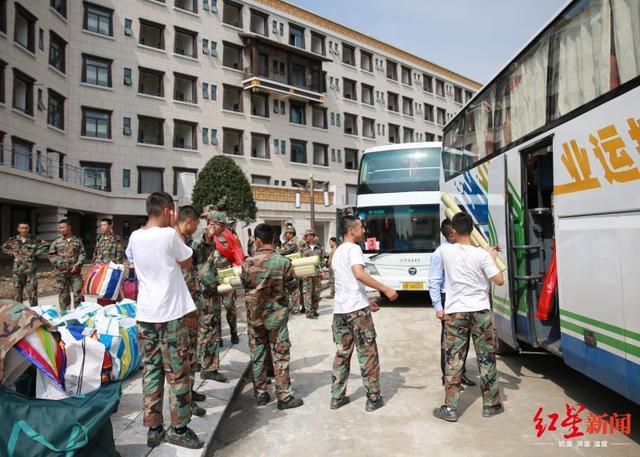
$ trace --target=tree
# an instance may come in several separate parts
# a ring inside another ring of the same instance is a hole
[[[202,211],[205,205],[213,205],[219,210],[225,212],[230,219],[247,223],[255,222],[257,210],[250,185],[245,175],[241,169],[231,158],[223,156],[213,156],[198,175],[192,194],[192,204],[198,211]]]

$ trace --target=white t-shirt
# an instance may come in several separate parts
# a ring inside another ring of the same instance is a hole
[[[500,272],[498,268],[488,252],[481,248],[468,245],[454,244],[442,244],[439,249],[441,250],[441,263],[444,269],[447,280],[445,285],[446,299],[444,310],[445,314],[480,311],[490,308],[488,292],[489,288],[488,280]]]
[[[191,297],[178,262],[186,260],[192,256],[192,249],[186,245],[175,229],[170,227],[151,227],[153,228],[135,230],[131,235],[129,242],[130,251],[135,262],[135,270],[139,284],[136,320],[142,322],[159,323],[173,321],[197,309]]]
[[[343,242],[336,250],[333,256],[331,266],[334,273],[335,283],[334,310],[334,314],[344,314],[353,312],[364,308],[368,306],[368,301],[365,286],[356,279],[351,267],[354,265],[365,265],[363,253],[359,245],[349,242]]]

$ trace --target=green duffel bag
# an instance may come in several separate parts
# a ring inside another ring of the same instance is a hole
[[[48,400],[31,398],[0,386],[0,457],[119,457],[113,439],[113,433],[110,417],[117,409],[120,398],[120,383],[115,383],[103,387],[87,394],[60,400]]]

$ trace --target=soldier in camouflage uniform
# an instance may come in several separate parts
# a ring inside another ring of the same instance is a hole
[[[111,261],[118,264],[122,264],[124,260],[124,250],[119,236],[113,234],[112,227],[112,221],[106,217],[100,220],[100,229],[101,233],[98,237],[94,250],[92,262],[94,264],[103,264],[108,263]]]
[[[327,266],[329,270],[329,285],[330,293],[329,298],[334,298],[335,294],[335,276],[332,268],[331,267],[331,262],[334,254],[337,247],[337,241],[336,237],[331,237],[329,241],[329,250],[327,262]]]
[[[314,319],[318,319],[318,308],[320,300],[321,288],[321,276],[319,271],[317,275],[303,279],[303,300],[307,318]],[[314,229],[307,229],[304,235],[304,243],[300,249],[304,257],[317,256],[322,260],[324,256],[321,246],[315,243],[316,235]]]
[[[217,270],[215,266],[215,260],[219,254],[215,247],[213,236],[215,215],[215,211],[206,211],[202,216],[206,218],[208,224],[201,237],[193,242],[194,262],[197,270],[198,280],[202,288],[202,308],[198,316],[198,346],[197,355],[201,368],[201,378],[221,382],[226,382],[226,376],[218,371],[220,362],[219,355],[220,346],[219,325],[221,318],[222,299],[218,291]]]
[[[286,296],[286,289],[291,290],[297,286],[290,261],[275,251],[275,233],[271,225],[261,224],[255,228],[256,251],[254,255],[246,260],[242,266],[242,282],[245,288],[245,301],[247,310],[249,342],[252,366],[254,387],[258,405],[263,406],[269,403],[271,398],[267,390],[267,346],[270,346],[275,374],[275,389],[278,402],[277,407],[281,410],[298,407],[303,404],[303,400],[294,398],[289,375],[290,349],[289,333],[287,325],[289,312]]]
[[[86,259],[84,246],[81,240],[72,234],[72,229],[70,221],[64,219],[59,222],[60,237],[53,241],[48,252],[49,259],[57,271],[56,276],[56,280],[58,288],[59,302],[59,307],[61,311],[69,309],[70,305],[70,290],[73,290],[74,300],[74,308],[78,307],[82,300],[81,291],[83,281],[81,271],[82,265]]]
[[[206,415],[206,410],[195,403],[197,401],[201,402],[207,399],[205,395],[194,390],[194,384],[197,367],[198,327],[198,316],[201,312],[203,307],[202,298],[199,285],[195,263],[192,263],[190,266],[182,268],[183,276],[190,294],[196,306],[197,310],[185,316],[186,323],[189,333],[190,343],[189,350],[191,381],[191,406],[192,414],[201,418]],[[180,232],[187,246],[192,247],[192,236],[196,231],[198,227],[200,219],[198,214],[192,206],[184,206],[180,208],[179,217],[179,226]]]
[[[15,302],[22,303],[26,295],[31,306],[38,306],[37,275],[37,255],[47,254],[48,246],[47,242],[30,234],[30,225],[26,222],[21,222],[17,224],[18,236],[12,237],[2,245],[2,252],[13,257],[13,283],[15,290]]]
[[[296,229],[292,226],[286,226],[284,234],[284,242],[280,248],[279,253],[284,256],[296,253],[299,251],[296,236]],[[288,295],[289,311],[294,314],[301,312],[301,296],[298,284]]]

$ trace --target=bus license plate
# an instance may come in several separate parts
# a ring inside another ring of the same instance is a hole
[[[425,283],[423,282],[403,282],[402,284],[401,282],[402,290],[425,290]]]

